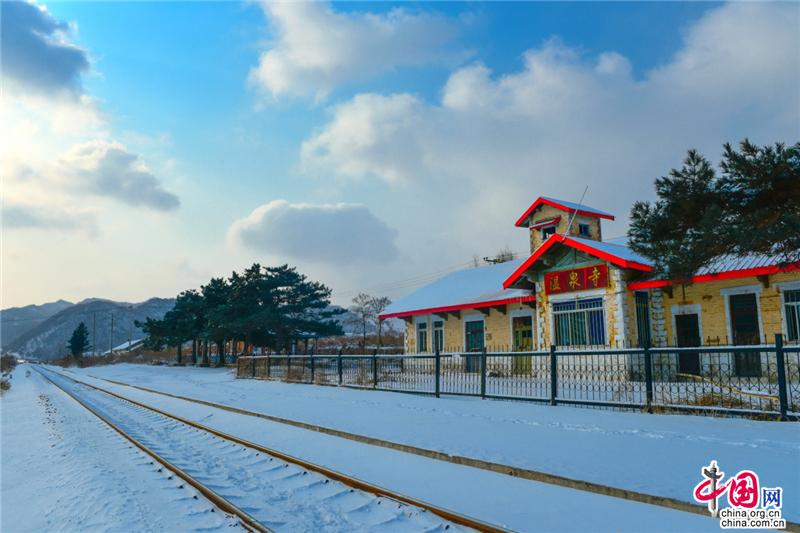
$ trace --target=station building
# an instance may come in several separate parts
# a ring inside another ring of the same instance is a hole
[[[438,347],[440,351],[518,351],[543,350],[549,347],[601,347],[747,345],[773,342],[775,333],[782,333],[788,342],[800,342],[800,261],[776,255],[721,256],[696,273],[688,285],[654,277],[652,262],[629,249],[625,240],[603,241],[602,220],[615,220],[613,215],[591,207],[541,196],[516,220],[516,227],[529,230],[531,255],[524,259],[458,271],[447,275],[419,289],[388,307],[380,319],[401,318],[406,322],[405,347],[407,353],[429,353]],[[746,374],[748,365],[758,366],[745,358],[736,362],[737,373]],[[697,372],[696,363],[689,359],[682,371]]]

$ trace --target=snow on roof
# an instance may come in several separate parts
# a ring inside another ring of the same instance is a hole
[[[542,196],[541,198],[549,202],[558,204],[567,208],[571,211],[581,211],[599,216],[615,218],[614,216],[606,212],[581,204],[564,200],[562,200],[550,197]]]
[[[571,236],[570,237],[571,240],[576,241],[584,245],[615,256],[627,261],[640,263],[645,265],[652,266],[653,262],[649,259],[631,250],[627,245],[627,241],[622,239],[616,239],[608,241],[599,241]]]
[[[719,256],[704,266],[699,269],[695,275],[703,275],[766,267],[784,263],[795,262],[800,260],[800,254],[793,258],[787,256],[782,254],[751,254],[740,256],[730,254]]]
[[[144,338],[134,340],[125,342],[117,346],[113,347],[112,351],[120,351],[129,349],[136,346],[144,341]],[[106,350],[103,354],[108,354],[110,350]]]
[[[540,196],[525,212],[517,221],[515,225],[519,227],[524,227],[528,218],[541,204],[549,205],[568,212],[576,212],[581,215],[599,217],[614,220],[614,216],[606,212],[581,204],[564,200],[544,196]]]
[[[420,288],[389,306],[381,316],[386,318],[411,314],[416,311],[423,311],[448,307],[469,306],[466,304],[475,304],[532,297],[531,291],[518,289],[504,290],[502,286],[504,280],[525,261],[520,259],[499,264],[461,270],[446,275],[431,283]]]

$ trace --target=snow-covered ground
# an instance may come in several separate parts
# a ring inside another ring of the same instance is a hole
[[[518,531],[641,531],[643,522],[648,524],[647,531],[712,531],[719,527],[714,520],[702,516],[521,479],[378,447],[196,404],[105,382],[88,377],[91,371],[80,372],[80,379],[174,414],[197,421],[214,428],[291,454],[445,508]]]
[[[212,505],[190,487],[180,488],[181,482],[151,464],[151,459],[130,444],[73,400],[47,382],[27,365],[20,365],[13,374],[12,387],[0,400],[0,455],[2,479],[0,483],[0,530],[6,533],[26,532],[135,531],[238,530],[238,522],[218,512],[212,512]]]
[[[183,367],[152,367],[132,365],[116,365],[81,370],[76,373],[105,377],[192,397],[200,398],[270,414],[449,453],[484,459],[692,502],[691,490],[699,480],[699,469],[715,458],[723,471],[733,474],[743,469],[755,470],[764,486],[783,486],[785,493],[784,517],[794,521],[800,520],[800,424],[680,415],[652,415],[648,414],[457,397],[436,398],[403,394],[255,380],[235,380],[232,370]]]
[[[234,379],[231,370],[119,365],[69,371],[71,375],[150,405],[438,505],[520,531],[718,531],[718,522],[706,517],[520,479],[386,449],[166,397],[94,379],[94,375],[409,444],[539,470],[689,501],[701,467],[716,458],[727,473],[750,467],[759,473],[763,486],[784,486],[784,517],[797,521],[800,462],[800,435],[797,424],[668,415],[652,415],[463,398],[431,398],[393,393]],[[172,482],[155,473],[149,462],[71,400],[32,373],[27,379],[18,369],[11,392],[2,398],[3,435],[2,531],[100,529],[152,530],[214,528],[228,524],[200,525],[210,505],[203,501],[200,514],[192,514]],[[62,441],[56,445],[60,455],[51,452],[45,420],[34,408],[39,393],[49,397],[62,414],[58,425]],[[151,503],[164,504],[143,519],[135,515]],[[65,481],[54,486],[51,479],[69,478],[88,480],[76,487]],[[122,508],[122,502],[139,498],[146,503]],[[34,514],[46,508],[47,520]],[[96,472],[117,472],[107,478]]]

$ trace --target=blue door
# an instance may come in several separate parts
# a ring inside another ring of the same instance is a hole
[[[480,355],[470,355],[470,353],[481,352],[484,348],[484,324],[482,320],[470,321],[465,323],[465,337],[466,344],[465,348],[468,353],[466,356],[466,372],[478,372],[480,369]]]

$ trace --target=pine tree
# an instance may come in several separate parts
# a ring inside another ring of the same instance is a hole
[[[633,250],[653,260],[658,273],[671,279],[687,280],[702,266],[723,251],[714,229],[723,221],[723,212],[716,186],[716,174],[710,163],[695,150],[690,150],[680,169],[673,169],[669,175],[655,180],[657,200],[654,204],[637,201],[632,208],[629,235],[630,245]]]
[[[79,358],[87,351],[90,349],[89,338],[89,331],[85,324],[82,321],[73,332],[68,344],[71,353],[74,357]]]
[[[719,189],[729,221],[725,232],[730,253],[745,254],[754,252],[786,255],[788,260],[797,260],[797,255],[800,250],[800,142],[788,147],[780,143],[770,146],[758,147],[746,139],[740,143],[738,152],[729,144],[724,145],[723,159],[719,165],[722,171],[719,181]]]
[[[744,139],[738,152],[729,144],[724,145],[719,177],[709,162],[695,150],[690,150],[681,168],[672,170],[668,176],[656,180],[657,202],[636,202],[632,208],[629,235],[630,248],[655,262],[657,275],[686,283],[699,268],[710,263],[714,258],[727,254],[745,255],[755,253],[782,254],[787,262],[800,260],[800,142],[788,148],[781,144],[759,147]]]

